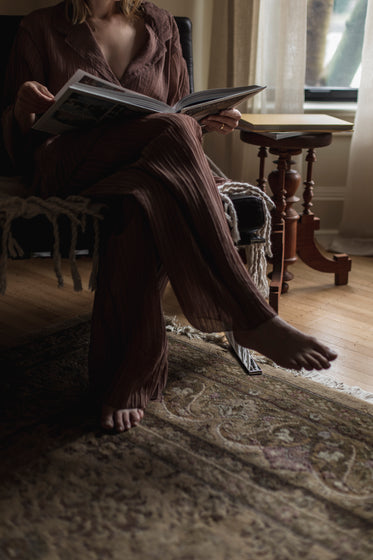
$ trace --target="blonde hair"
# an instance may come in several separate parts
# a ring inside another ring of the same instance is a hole
[[[89,5],[89,0],[65,0],[66,15],[69,21],[70,21],[74,24],[83,23],[91,14],[91,9]],[[123,14],[129,17],[136,15],[142,1],[143,0],[118,0],[119,7]]]

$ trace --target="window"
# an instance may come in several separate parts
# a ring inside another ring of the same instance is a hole
[[[307,51],[306,74],[305,99],[315,101],[356,101],[360,80],[360,71],[365,22],[368,0],[308,0],[307,9]]]

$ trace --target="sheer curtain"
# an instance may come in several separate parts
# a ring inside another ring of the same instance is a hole
[[[355,124],[350,153],[347,181],[347,187],[344,205],[344,211],[339,235],[332,243],[331,250],[345,252],[351,255],[373,256],[373,158],[372,154],[373,146],[373,116],[372,103],[373,81],[373,0],[368,0],[362,59],[361,80]]]
[[[251,84],[267,85],[267,90],[255,97],[252,103],[239,108],[244,112],[269,112],[298,113],[303,112],[304,86],[306,53],[306,30],[307,0],[214,0],[209,81],[209,87],[237,86]],[[223,169],[228,176],[235,180],[247,181],[247,145],[240,141],[238,131],[228,138],[210,134],[206,141],[206,151]]]
[[[255,84],[256,49],[257,44],[260,0],[214,0],[212,15],[210,65],[208,80],[208,87],[228,87]],[[205,135],[205,151],[222,169],[229,178],[238,181],[245,181],[245,174],[243,169],[245,164],[245,145],[240,141],[239,133],[236,132],[228,136],[222,136],[215,134]],[[240,111],[247,111],[247,104],[240,106]]]
[[[306,57],[307,17],[307,0],[261,0],[260,5],[256,63],[256,82],[268,86],[263,94],[254,100],[254,112],[273,113],[303,113],[305,71]]]

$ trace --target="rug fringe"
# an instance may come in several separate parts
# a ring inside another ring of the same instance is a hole
[[[175,334],[185,336],[190,339],[195,339],[213,343],[218,345],[223,348],[228,348],[229,346],[228,342],[224,333],[204,333],[193,327],[189,325],[183,325],[177,321],[176,316],[172,317],[168,316],[164,316],[165,323],[166,327],[166,331],[171,332]]]
[[[254,357],[256,362],[269,365],[274,368],[280,370],[285,371],[291,374],[295,377],[301,377],[323,385],[327,387],[332,388],[361,400],[363,400],[373,405],[373,393],[364,390],[357,386],[349,386],[342,382],[337,380],[329,375],[326,375],[317,371],[307,371],[303,369],[299,371],[283,368],[279,366],[274,362],[268,358],[253,351]]]
[[[369,403],[373,405],[373,393],[364,390],[357,386],[349,386],[344,383],[337,380],[332,377],[316,371],[308,371],[304,370],[298,371],[284,368],[279,366],[274,362],[268,358],[254,351],[250,350],[254,361],[260,364],[266,364],[276,369],[290,373],[296,377],[302,377],[328,387],[339,391]],[[176,316],[173,317],[165,316],[166,331],[185,336],[190,339],[195,339],[213,343],[225,349],[229,349],[229,343],[224,333],[204,333],[189,325],[183,325],[177,321]]]

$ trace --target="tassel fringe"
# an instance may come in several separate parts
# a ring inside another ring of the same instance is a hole
[[[76,261],[76,250],[79,231],[85,232],[87,219],[92,220],[94,234],[92,268],[89,283],[89,289],[95,291],[99,257],[100,231],[100,223],[103,219],[103,212],[105,205],[92,202],[88,197],[72,196],[65,199],[54,197],[43,199],[35,196],[27,197],[4,194],[3,187],[6,183],[3,178],[0,195],[0,226],[1,230],[0,279],[0,293],[5,294],[6,290],[7,266],[8,256],[12,257],[23,256],[23,251],[12,234],[11,227],[14,220],[20,217],[30,219],[43,214],[51,224],[53,232],[53,242],[52,253],[53,265],[59,288],[64,285],[61,267],[60,236],[58,224],[58,218],[63,215],[68,218],[71,230],[71,241],[69,251],[69,257],[71,274],[75,291],[82,291],[82,284]],[[266,257],[271,256],[270,237],[271,219],[270,212],[273,207],[273,201],[259,188],[246,183],[228,181],[218,187],[225,213],[230,229],[233,241],[238,244],[240,238],[237,214],[230,196],[234,194],[248,194],[260,197],[265,202],[265,224],[258,234],[265,239],[265,244],[253,244],[245,247],[249,273],[257,287],[264,297],[268,297],[268,284],[266,276]],[[9,178],[9,188],[22,187],[21,179]],[[219,168],[209,160],[212,168],[218,175],[225,177]]]
[[[65,199],[61,199],[57,197],[51,197],[45,200],[34,196],[25,198],[18,196],[0,195],[0,204],[1,253],[0,258],[0,293],[5,295],[7,284],[6,280],[8,256],[12,257],[23,256],[23,251],[13,236],[11,230],[12,222],[19,217],[30,219],[43,214],[51,224],[53,233],[53,244],[52,251],[53,265],[59,288],[64,284],[61,267],[60,236],[58,224],[58,218],[63,215],[69,220],[71,231],[71,241],[69,251],[69,258],[74,290],[82,291],[82,283],[76,261],[76,250],[79,231],[85,232],[87,222],[87,218],[93,220],[94,244],[91,279],[89,285],[91,289],[95,289],[96,281],[93,277],[97,273],[99,253],[99,236],[100,232],[99,223],[104,217],[103,212],[105,205],[91,202],[89,198],[77,196],[71,196]]]

